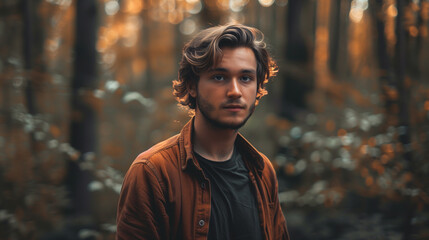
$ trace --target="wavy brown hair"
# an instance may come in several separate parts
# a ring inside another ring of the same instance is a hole
[[[256,97],[258,101],[263,96],[267,94],[265,87],[270,78],[276,74],[277,70],[277,65],[266,50],[266,46],[262,32],[255,28],[246,26],[239,24],[228,24],[209,28],[200,32],[187,43],[185,45],[182,52],[182,57],[178,74],[178,80],[173,81],[174,94],[181,105],[187,106],[191,109],[195,109],[196,105],[196,99],[189,94],[189,89],[197,84],[200,73],[208,70],[219,62],[222,58],[222,48],[227,47],[247,47],[251,49],[255,55],[257,63],[257,81],[258,89]]]

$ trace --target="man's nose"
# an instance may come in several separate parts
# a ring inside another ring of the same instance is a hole
[[[240,87],[239,80],[235,78],[233,78],[228,85],[228,89],[227,96],[230,98],[240,98],[242,95]]]

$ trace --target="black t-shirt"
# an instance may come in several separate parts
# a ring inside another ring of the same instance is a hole
[[[262,237],[256,198],[249,178],[248,171],[239,152],[235,150],[230,160],[222,162],[217,162],[208,160],[195,153],[200,165],[204,172],[206,177],[210,180],[211,194],[211,211],[208,238],[210,240],[215,240],[220,239],[225,240],[242,239],[251,240],[262,239]]]

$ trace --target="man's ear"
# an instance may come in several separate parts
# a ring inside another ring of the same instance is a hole
[[[191,97],[196,98],[197,94],[196,83],[192,84],[191,83],[188,87],[188,91]]]

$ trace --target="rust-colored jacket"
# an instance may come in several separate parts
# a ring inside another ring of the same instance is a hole
[[[179,134],[159,143],[141,154],[135,159],[125,177],[120,196],[117,214],[117,239],[206,239],[210,225],[209,221],[211,208],[210,185],[193,154],[191,139],[193,124],[193,119],[187,123]],[[273,168],[269,160],[259,152],[239,134],[236,144],[249,170],[249,174],[256,196],[260,219],[260,225],[263,235],[263,239],[289,239],[285,220],[278,200],[277,179]]]

